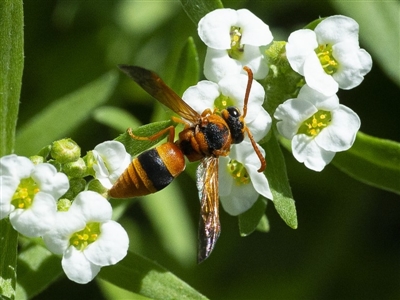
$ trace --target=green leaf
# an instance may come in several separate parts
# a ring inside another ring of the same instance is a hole
[[[399,39],[400,17],[399,19],[400,1],[331,1],[331,4],[343,14],[353,18],[359,23],[360,29],[360,40],[366,47],[368,52],[370,52],[374,60],[379,63],[390,78],[400,86],[399,60],[400,62]]]
[[[18,255],[18,276],[17,299],[29,299],[38,294],[50,285],[62,275],[63,273],[61,266],[61,259],[39,244],[32,243]]]
[[[272,135],[268,142],[264,145],[262,145],[266,152],[267,168],[265,172],[273,195],[273,203],[278,213],[288,226],[294,229],[296,229],[298,225],[295,204],[292,194],[287,175],[285,161],[277,139],[275,135]]]
[[[70,132],[76,128],[91,115],[92,110],[107,101],[113,91],[117,81],[117,73],[113,71],[104,75],[95,81],[74,92],[55,101],[45,109],[34,117],[17,132],[16,147],[16,152],[21,155],[32,155],[36,153],[43,147],[58,139],[65,137]]]
[[[201,18],[207,14],[208,13],[214,10],[219,8],[223,8],[223,3],[219,0],[200,0],[196,1],[192,0],[181,0],[181,5],[182,3],[183,8],[191,20],[197,25]]]
[[[183,92],[189,87],[198,83],[199,79],[200,70],[199,59],[197,51],[196,46],[192,37],[189,37],[183,48],[181,52],[172,86],[173,90],[179,95],[182,96]]]
[[[190,217],[190,213],[186,205],[186,201],[191,199],[186,199],[185,195],[177,184],[172,183],[166,188],[153,194],[147,195],[141,204],[157,234],[159,239],[162,244],[165,251],[170,253],[181,265],[186,266],[194,262],[196,258],[196,252],[197,246],[195,242],[196,230]],[[192,188],[195,189],[195,183]]]
[[[14,0],[2,0],[0,3],[0,78],[0,136],[1,140],[0,145],[0,156],[11,153],[14,147],[15,131],[17,119],[21,86],[24,58],[23,46],[24,42],[23,35],[23,12],[22,1]]]
[[[389,191],[400,194],[400,143],[388,140],[381,139],[367,135],[361,132],[358,132],[355,142],[348,151],[337,153],[333,161],[334,165],[347,174],[364,183]]]
[[[156,263],[129,251],[126,257],[117,264],[109,267],[103,267],[98,276],[103,279],[117,286],[132,292],[154,299],[160,299],[164,300],[171,299],[208,299],[202,295],[177,277],[160,266]]]
[[[161,140],[167,136],[168,132],[167,132],[158,138],[154,140],[145,140],[135,139],[130,136],[126,131],[114,140],[121,142],[125,147],[127,152],[133,156],[135,156],[157,144]],[[173,124],[171,120],[156,122],[144,125],[131,130],[135,136],[142,137],[147,137],[151,136],[172,125]]]
[[[259,197],[259,198],[256,202],[250,209],[243,213],[239,215],[239,228],[240,234],[242,237],[247,236],[257,229],[257,228],[265,213],[265,211],[267,204],[265,200],[261,197]]]
[[[0,220],[0,283],[0,295],[3,295],[11,299],[14,299],[16,291],[16,277],[17,251],[18,233],[13,228],[10,223],[8,218]]]
[[[15,131],[18,113],[24,60],[23,8],[22,1],[14,0],[2,0],[0,3],[0,92],[0,157],[13,152],[15,139]],[[0,225],[0,296],[9,299],[14,299],[16,292],[17,238],[19,234],[14,230],[7,219],[1,219]]]
[[[130,127],[134,128],[140,126],[140,121],[135,118],[135,117],[125,110],[117,107],[107,106],[102,106],[95,109],[93,113],[93,118],[98,122],[119,131],[123,131]]]

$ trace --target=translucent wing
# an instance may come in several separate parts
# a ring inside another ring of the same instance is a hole
[[[197,187],[199,192],[200,204],[201,208],[200,215],[198,237],[198,263],[199,263],[206,259],[211,253],[215,245],[220,233],[219,209],[218,182],[218,158],[211,156],[203,159],[199,165],[196,172],[197,178]]]
[[[170,88],[169,88],[157,74],[149,70],[136,66],[122,65],[117,66],[125,73],[130,77],[137,83],[147,92],[157,100],[188,121],[194,123],[199,123],[201,116],[184,101]]]

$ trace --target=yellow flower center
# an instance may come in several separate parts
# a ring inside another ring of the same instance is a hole
[[[94,222],[92,223],[88,223],[84,229],[80,231],[73,234],[70,239],[70,244],[74,246],[77,249],[81,251],[85,249],[87,246],[96,241],[101,232],[100,231],[100,223]]]
[[[331,121],[331,112],[327,111],[320,110],[315,114],[311,117],[303,122],[298,131],[298,134],[306,134],[306,135],[314,137],[319,134],[321,130],[329,125]]]
[[[315,50],[316,53],[324,70],[327,74],[331,75],[336,72],[338,68],[338,64],[332,54],[332,46],[328,44],[324,44],[326,45],[319,45]]]
[[[237,185],[241,185],[250,183],[250,177],[246,169],[243,164],[235,160],[231,160],[228,164],[228,171],[233,178],[235,182]]]
[[[244,45],[241,44],[241,40],[242,32],[240,27],[238,27],[232,26],[230,31],[231,41],[231,47],[228,51],[229,56],[234,59],[240,60],[242,58],[244,50]]]
[[[11,203],[15,208],[24,209],[31,207],[33,199],[36,193],[38,193],[40,189],[38,187],[35,181],[31,178],[27,178],[21,180],[19,185],[16,190],[12,198]]]
[[[215,108],[219,111],[221,111],[225,109],[230,106],[235,106],[235,104],[233,100],[229,97],[222,94],[220,94],[214,101],[214,108]]]

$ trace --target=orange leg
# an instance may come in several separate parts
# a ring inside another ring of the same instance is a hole
[[[131,138],[138,140],[146,140],[153,141],[157,139],[166,133],[169,132],[168,139],[167,137],[168,142],[173,142],[175,137],[175,127],[171,125],[171,126],[168,127],[148,137],[145,137],[137,136],[132,132],[132,128],[128,128],[127,131]]]

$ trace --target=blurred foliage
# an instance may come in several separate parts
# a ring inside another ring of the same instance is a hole
[[[244,238],[239,236],[238,219],[221,212],[222,234],[212,256],[201,265],[196,265],[195,248],[199,205],[195,183],[187,173],[181,175],[171,187],[168,195],[160,194],[131,201],[127,211],[120,220],[130,237],[132,250],[160,263],[171,272],[210,299],[344,299],[367,298],[392,299],[400,297],[400,269],[398,265],[400,253],[400,200],[398,195],[367,186],[349,177],[330,164],[322,173],[313,172],[296,162],[288,152],[284,152],[291,186],[296,203],[299,224],[297,230],[292,230],[282,222],[272,205],[268,205],[267,213],[270,229],[269,233],[256,232]],[[180,54],[190,36],[197,47],[200,66],[204,63],[205,47],[198,38],[196,25],[187,17],[179,1],[130,1],[126,0],[102,1],[39,0],[24,2],[25,28],[25,62],[18,125],[20,131],[31,122],[34,116],[52,106],[54,101],[74,92],[111,71],[117,71],[117,64],[139,65],[155,71],[168,83],[182,89],[176,82],[175,74]],[[373,136],[399,141],[399,82],[389,64],[382,57],[389,56],[393,65],[399,62],[399,19],[375,14],[372,22],[369,10],[391,11],[387,3],[351,1],[347,5],[324,1],[243,1],[223,1],[225,7],[240,8],[245,7],[252,11],[269,25],[276,40],[285,40],[291,32],[304,26],[320,16],[343,14],[354,18],[360,25],[361,46],[372,54],[374,62],[373,69],[357,89],[339,92],[340,101],[358,113],[362,121],[361,131]],[[113,93],[103,107],[87,110],[78,127],[63,126],[59,137],[70,136],[81,145],[83,152],[91,150],[98,143],[116,138],[122,132],[118,125],[106,126],[119,118],[118,111],[122,111],[123,121],[129,120],[126,111],[133,115],[134,126],[167,119],[164,109],[122,73]],[[79,286],[63,277],[34,299],[120,299],[120,295],[101,281]],[[178,218],[174,226],[165,225],[172,219],[183,214],[185,218]],[[391,8],[398,11],[399,1],[392,1]],[[65,113],[74,112],[74,107],[65,107]],[[158,206],[152,211],[146,200]],[[43,125],[42,134],[46,135],[48,127]],[[24,148],[23,139],[16,147]]]

